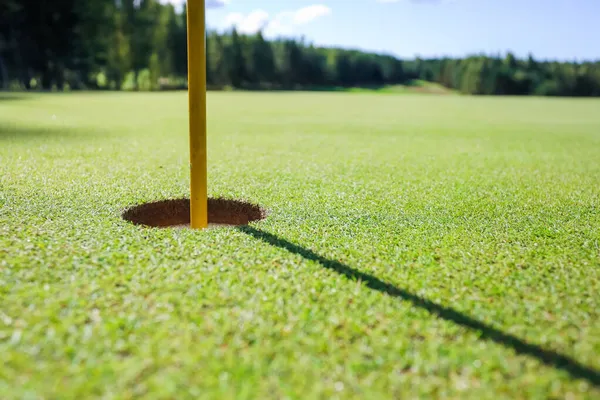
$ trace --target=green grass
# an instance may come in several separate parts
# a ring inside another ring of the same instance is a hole
[[[139,203],[188,195],[187,105],[185,93],[123,94],[26,95],[0,98],[0,391],[2,399],[65,398],[372,398],[383,397],[478,398],[599,398],[600,390],[600,109],[599,100],[355,95],[340,93],[209,93],[209,194],[257,202],[271,211],[268,219],[245,229],[228,228],[203,231],[143,229],[121,220],[122,209]]]
[[[392,85],[379,85],[352,87],[330,86],[314,86],[307,89],[308,90],[316,92],[334,92],[355,93],[364,94],[362,93],[375,94],[392,94],[396,95],[403,94],[447,94],[457,94],[457,90],[449,89],[439,84],[420,80],[411,80],[404,84]]]

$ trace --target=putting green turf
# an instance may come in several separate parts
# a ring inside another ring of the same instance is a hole
[[[595,100],[321,93],[209,93],[209,195],[254,201],[271,211],[268,219],[244,229],[227,228],[204,231],[143,229],[121,220],[122,209],[140,203],[188,195],[187,101],[185,93],[129,94],[46,94],[0,98],[0,392],[3,398],[266,398],[372,398],[381,397],[516,398],[599,398],[600,388],[600,101]]]

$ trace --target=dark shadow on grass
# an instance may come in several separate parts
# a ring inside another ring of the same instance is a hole
[[[50,125],[47,127],[30,127],[22,125],[17,125],[0,123],[0,141],[11,139],[16,140],[37,140],[56,139],[56,138],[72,140],[74,138],[86,136],[73,128],[61,128]]]
[[[549,366],[566,371],[573,377],[583,379],[596,386],[600,386],[600,372],[594,368],[586,366],[572,358],[554,351],[545,349],[537,345],[529,343],[524,340],[486,324],[451,308],[443,306],[386,282],[366,273],[357,270],[340,262],[323,257],[309,250],[274,235],[249,226],[237,227],[241,231],[253,237],[269,244],[286,250],[291,253],[299,255],[305,258],[319,263],[324,267],[344,276],[349,279],[361,281],[369,288],[399,299],[411,302],[414,306],[421,308],[438,317],[478,332],[482,339],[489,340],[512,349],[518,353],[532,357]]]
[[[31,99],[34,97],[33,96],[21,93],[7,92],[0,91],[0,102],[6,101],[21,100]]]
[[[357,90],[377,92],[390,86],[388,85],[379,84],[367,85],[345,86],[319,85],[259,85],[261,84],[252,85],[248,84],[241,87],[235,88],[228,86],[209,86],[207,90],[216,92],[223,91],[236,91],[259,92],[352,92]]]
[[[353,93],[402,94],[410,93],[415,94],[449,94],[453,91],[436,84],[419,80],[406,80],[408,81],[385,84],[379,84],[375,83],[369,84],[361,84],[340,86],[332,85],[304,85],[296,84],[292,85],[280,84],[245,84],[240,87],[233,88],[227,85],[209,85],[208,91],[237,91],[260,92],[330,92]]]

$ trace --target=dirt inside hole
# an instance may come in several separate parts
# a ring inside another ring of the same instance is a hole
[[[122,216],[126,220],[137,225],[141,225],[149,227],[166,228],[188,228],[190,224],[190,203],[189,199],[169,199],[135,206],[125,210]],[[208,199],[208,217],[209,227],[220,226],[239,226],[246,225],[251,222],[262,220],[266,217],[266,211],[257,205],[241,201],[227,199],[218,198],[214,199]]]

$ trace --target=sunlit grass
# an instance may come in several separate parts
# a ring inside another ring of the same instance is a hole
[[[187,103],[185,94],[85,94],[0,98],[0,398],[138,398],[313,398],[440,397],[463,398],[591,398],[599,396],[600,338],[600,100],[354,95],[339,93],[209,93],[209,195],[247,200],[269,209],[269,218],[246,229],[227,228],[204,231],[143,229],[121,220],[121,212],[133,204],[188,195]]]

